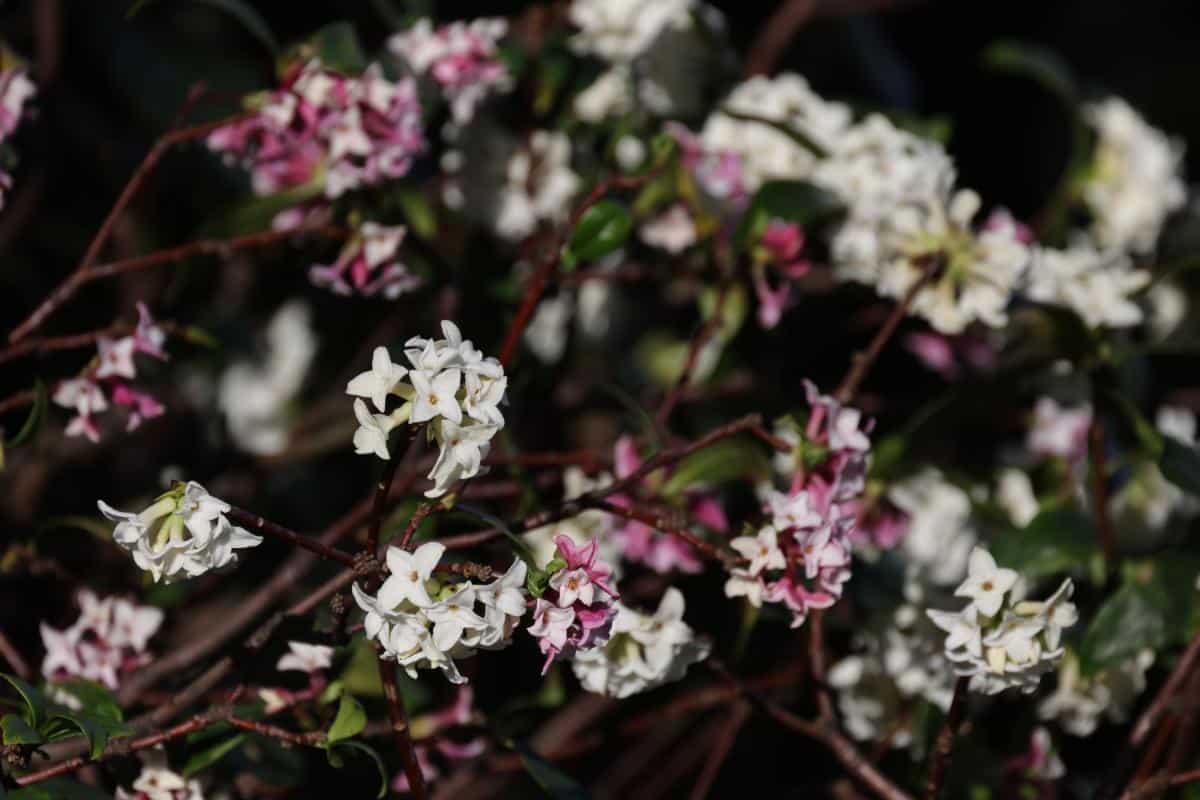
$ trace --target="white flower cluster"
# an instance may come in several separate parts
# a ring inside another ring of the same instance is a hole
[[[272,455],[282,452],[288,443],[289,427],[286,409],[300,390],[317,349],[317,340],[312,327],[310,308],[301,302],[295,301],[284,304],[276,311],[266,328],[265,357],[262,362],[236,361],[221,375],[217,402],[224,413],[230,436],[239,448],[255,455]]]
[[[1155,537],[1165,531],[1172,520],[1189,520],[1200,514],[1200,501],[1165,478],[1157,462],[1146,460],[1132,466],[1130,478],[1113,494],[1110,503],[1110,511],[1116,527],[1122,535],[1146,547],[1155,541]],[[1196,447],[1196,418],[1190,410],[1180,407],[1163,406],[1157,413],[1156,426],[1162,435],[1171,437],[1190,447]]]
[[[229,504],[211,495],[198,482],[178,483],[140,513],[122,512],[99,500],[98,507],[105,517],[117,523],[113,533],[116,543],[131,553],[138,567],[150,573],[154,580],[167,582],[198,576],[237,561],[236,550],[257,546],[263,539],[231,523],[225,515],[231,509]]]
[[[381,659],[396,661],[414,679],[422,669],[439,669],[452,684],[466,683],[454,660],[473,656],[478,649],[491,650],[506,647],[526,608],[524,585],[527,569],[523,561],[516,559],[504,575],[487,584],[443,582],[433,574],[446,548],[439,542],[427,542],[411,553],[396,547],[389,548],[386,557],[389,575],[374,597],[355,584],[351,588],[357,604],[365,613],[365,633],[378,642]]]
[[[1084,238],[1065,249],[1044,248],[1039,251],[1036,269],[1030,271],[1027,293],[1030,298],[1038,302],[1065,307],[1074,311],[1088,326],[1117,328],[1135,326],[1143,320],[1143,310],[1131,299],[1132,295],[1147,286],[1151,278],[1147,271],[1135,268],[1132,260],[1126,252],[1113,248],[1101,249]]]
[[[965,491],[949,481],[936,469],[928,468],[896,484],[888,491],[888,499],[908,516],[908,528],[899,548],[907,563],[905,595],[909,602],[923,603],[922,585],[926,583],[941,587],[957,584],[966,573],[968,559],[978,537],[971,516],[971,499]]]
[[[1146,673],[1156,659],[1152,650],[1143,650],[1132,658],[1089,677],[1082,676],[1078,659],[1070,653],[1064,657],[1059,667],[1057,685],[1054,691],[1039,704],[1036,712],[1042,720],[1054,720],[1069,734],[1081,737],[1090,736],[1097,728],[1102,718],[1118,724],[1126,721],[1134,704],[1146,687]]]
[[[893,748],[906,749],[913,741],[913,730],[906,721],[916,700],[924,700],[945,711],[949,708],[955,686],[951,666],[944,657],[938,633],[912,605],[902,605],[896,611],[891,624],[881,634],[860,636],[863,652],[843,659],[832,666],[828,674],[828,682],[838,691],[838,706],[847,731],[859,741],[878,741],[886,737]]]
[[[204,795],[199,780],[189,779],[173,771],[169,766],[165,751],[160,747],[142,752],[140,756],[144,763],[140,774],[131,786],[132,792],[118,786],[115,795],[115,800],[204,800]]]
[[[1169,214],[1182,206],[1186,199],[1186,187],[1181,177],[1183,146],[1147,123],[1130,105],[1120,98],[1111,97],[1084,107],[1084,117],[1098,135],[1093,166],[1084,183],[1083,196],[1093,216],[1090,232],[1099,246],[1144,253],[1153,249],[1165,220]]]
[[[740,157],[745,185],[749,191],[754,191],[767,181],[780,179],[795,180],[810,178],[818,162],[818,155],[789,135],[788,130],[802,134],[827,152],[832,150],[838,137],[843,136],[853,117],[848,106],[825,100],[815,93],[804,78],[795,74],[784,74],[774,78],[754,77],[738,85],[722,104],[725,111],[716,111],[705,122],[700,137],[706,151],[733,153]],[[745,115],[756,119],[744,119],[734,115]]]
[[[695,0],[574,0],[568,12],[569,21],[580,29],[570,40],[571,48],[577,53],[591,55],[613,62],[629,62],[646,52],[664,30],[670,27],[685,27],[691,24],[691,12]]]
[[[997,567],[995,560],[986,550],[976,547],[970,554],[967,579],[954,591],[956,595],[970,598],[970,603],[959,612],[927,610],[929,618],[946,633],[945,653],[958,675],[971,677],[970,689],[987,694],[996,694],[1010,688],[1019,688],[1026,693],[1034,692],[1045,672],[1052,671],[1064,654],[1061,638],[1063,630],[1078,622],[1078,611],[1070,600],[1074,584],[1067,578],[1049,599],[1041,602],[1026,601],[1016,602],[1010,594],[1020,575],[1011,569]]]
[[[353,440],[356,454],[376,454],[380,459],[389,460],[388,437],[391,431],[404,423],[417,424],[426,423],[427,437],[439,445],[439,455],[428,477],[435,485],[424,494],[430,498],[443,496],[455,482],[480,475],[485,471],[482,462],[490,448],[490,441],[505,423],[500,407],[508,381],[498,360],[483,355],[470,340],[464,340],[455,323],[442,321],[443,339],[436,340],[414,337],[405,343],[405,354],[412,368],[393,363],[386,347],[375,348],[371,370],[360,374],[347,383],[346,394],[356,397],[354,411],[359,424]],[[377,412],[386,412],[388,395],[396,395],[404,402],[389,413],[373,413],[362,398],[369,399]]]
[[[636,611],[618,602],[609,640],[605,646],[577,651],[572,663],[574,672],[585,690],[618,699],[628,697],[681,679],[689,666],[706,658],[712,645],[706,638],[700,637],[682,619],[685,606],[683,593],[671,586],[665,592],[656,611],[652,615]]]
[[[520,241],[534,232],[540,223],[562,224],[570,214],[571,202],[582,186],[582,178],[571,169],[571,141],[562,131],[534,130],[525,144],[519,144],[495,126],[474,125],[463,134],[457,148],[442,155],[441,166],[447,179],[443,187],[443,200],[448,207],[463,211],[467,216],[490,225],[498,236],[508,241]]]

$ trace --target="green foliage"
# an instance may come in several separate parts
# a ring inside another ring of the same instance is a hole
[[[562,258],[562,266],[569,271],[580,262],[598,259],[616,250],[624,245],[632,228],[632,219],[626,207],[614,201],[605,199],[594,204],[584,212],[572,233]]]
[[[350,22],[340,21],[325,26],[316,32],[311,40],[313,51],[325,67],[349,75],[357,75],[365,69],[368,62],[354,27]]]
[[[21,717],[30,727],[37,729],[47,718],[47,709],[48,703],[44,695],[37,689],[19,677],[5,673],[0,673],[0,677],[9,683],[15,690],[24,706]]]
[[[44,384],[40,379],[35,382],[34,393],[34,400],[29,414],[15,436],[7,442],[9,447],[19,446],[28,440],[37,432],[44,418],[47,407],[47,392]]]
[[[1093,674],[1102,668],[1115,665],[1134,656],[1143,649],[1158,649],[1167,639],[1166,599],[1160,585],[1127,580],[1124,585],[1104,602],[1088,627],[1080,648],[1081,669],[1086,674]]]
[[[1066,104],[1073,106],[1079,102],[1077,83],[1069,67],[1058,54],[1044,47],[1029,42],[1011,41],[998,41],[984,51],[983,61],[985,65],[995,70],[1021,76],[1032,80],[1058,97]]]
[[[355,698],[348,694],[342,694],[337,714],[326,735],[326,742],[331,745],[342,740],[354,737],[365,728],[367,720],[366,713],[362,706]]]
[[[667,496],[677,495],[689,488],[701,486],[713,486],[740,479],[753,480],[770,476],[770,465],[760,447],[741,439],[723,439],[689,456],[681,462],[663,486],[662,493]]]
[[[346,740],[328,744],[326,752],[330,765],[340,769],[344,766],[343,752],[350,752],[364,755],[371,759],[377,769],[380,779],[380,787],[376,797],[383,798],[387,795],[389,780],[387,769],[381,757],[375,749],[360,741]]]
[[[0,719],[0,728],[3,743],[7,745],[22,744],[28,744],[35,745],[44,742],[43,738],[37,730],[32,727],[20,716],[13,714],[9,714]]]
[[[770,220],[777,219],[796,223],[806,228],[830,222],[844,212],[844,206],[835,194],[805,181],[778,180],[765,182],[755,195],[739,229],[738,240],[744,248],[756,244]]]
[[[992,545],[992,553],[999,563],[1016,570],[1028,578],[1037,578],[1084,567],[1096,553],[1096,538],[1090,518],[1081,512],[1066,507],[1041,512],[1022,529],[1014,530],[998,538]]]
[[[239,732],[229,737],[224,738],[190,755],[184,765],[181,773],[186,777],[194,776],[220,760],[239,746],[248,735],[244,732]]]

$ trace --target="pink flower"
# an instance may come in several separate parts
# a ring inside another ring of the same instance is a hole
[[[926,367],[942,376],[946,381],[954,381],[961,377],[964,365],[979,371],[988,371],[994,368],[996,356],[994,347],[984,338],[968,334],[957,335],[952,337],[930,332],[914,332],[905,337],[904,344]]]
[[[429,19],[422,19],[409,29],[393,36],[389,43],[389,49],[407,62],[415,72],[432,76],[444,93],[450,104],[452,118],[456,124],[464,124],[473,117],[476,106],[491,92],[507,90],[512,82],[507,69],[499,57],[498,41],[507,32],[507,22],[502,19],[477,19],[470,22],[456,22],[434,29]]]
[[[367,221],[360,226],[358,234],[343,246],[335,263],[329,266],[318,264],[310,268],[309,277],[314,286],[328,289],[337,294],[347,296],[357,292],[365,297],[381,293],[390,300],[421,285],[420,278],[410,273],[397,258],[399,246],[406,234],[406,228],[399,226],[388,227]]]
[[[165,407],[152,395],[134,390],[122,382],[114,387],[112,393],[112,400],[117,405],[125,406],[131,409],[127,426],[128,431],[136,430],[144,420],[160,416],[165,412]]]
[[[163,349],[166,338],[166,333],[154,320],[147,306],[140,301],[137,305],[139,319],[133,336],[134,350],[165,361],[167,356]]]
[[[602,562],[597,562],[597,553],[598,543],[594,538],[585,545],[577,545],[570,537],[560,534],[554,538],[558,552],[566,562],[568,570],[581,570],[591,582],[615,600],[618,596],[608,583],[612,571],[610,566]]]

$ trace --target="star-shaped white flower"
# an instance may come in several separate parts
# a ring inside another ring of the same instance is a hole
[[[280,671],[298,671],[306,673],[313,673],[329,668],[332,662],[333,649],[327,646],[294,641],[288,641],[289,652],[283,655],[277,663],[276,669]]]
[[[381,346],[373,350],[372,367],[369,371],[361,373],[349,381],[346,388],[346,393],[352,396],[370,399],[378,411],[382,412],[386,410],[386,398],[399,381],[403,379],[408,372],[406,368],[393,362],[386,348]]]
[[[927,615],[936,626],[947,633],[945,641],[945,649],[947,657],[957,662],[967,657],[982,658],[982,631],[978,618],[978,609],[973,605],[969,605],[961,611],[956,613],[930,609],[926,611]]]
[[[433,375],[421,370],[414,370],[409,374],[414,389],[413,408],[410,419],[414,424],[427,421],[439,415],[457,424],[462,422],[462,410],[456,396],[461,383],[461,372],[456,369],[447,369]]]
[[[757,575],[765,569],[782,569],[786,563],[784,555],[778,546],[776,529],[769,525],[761,529],[757,535],[753,537],[745,536],[737,537],[730,541],[730,546],[744,557],[750,561],[748,572],[752,575]]]
[[[387,609],[394,609],[406,600],[420,608],[426,608],[433,604],[425,586],[445,551],[445,546],[437,542],[427,542],[411,553],[398,547],[390,547],[387,552],[386,561],[391,574],[380,588],[378,595],[379,605]]]
[[[487,621],[474,611],[475,598],[475,589],[469,582],[464,584],[452,594],[423,610],[427,618],[434,623],[432,634],[434,647],[442,651],[447,651],[454,647],[468,630],[475,631],[487,629]]]
[[[136,377],[136,370],[133,360],[135,349],[135,340],[131,337],[124,337],[115,341],[101,336],[97,341],[97,345],[99,353],[99,364],[95,373],[96,378],[103,378],[117,376],[132,379]]]
[[[977,546],[971,552],[968,563],[968,575],[965,581],[955,589],[955,595],[970,598],[984,615],[995,616],[1003,604],[1004,596],[1016,583],[1019,576],[1015,570],[998,567],[991,553]]]

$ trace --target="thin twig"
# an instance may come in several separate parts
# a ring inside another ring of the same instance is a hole
[[[396,685],[396,667],[394,662],[379,659],[379,671],[388,708],[391,727],[409,784],[409,791],[416,800],[425,800],[427,794],[422,770],[416,758],[405,710]]]
[[[937,270],[938,264],[934,263],[926,266],[922,274],[911,286],[901,301],[894,308],[866,349],[853,355],[851,367],[833,395],[841,404],[849,403],[856,395],[861,384],[888,342],[894,334],[901,321],[907,314],[911,305],[919,293],[933,277]]]
[[[730,285],[727,281],[721,287],[711,316],[697,330],[690,343],[680,375],[663,400],[654,419],[660,427],[665,427],[673,409],[690,383],[701,353],[711,337],[721,325],[724,305],[729,294]]]
[[[689,795],[689,800],[704,800],[709,794],[721,769],[750,713],[750,708],[747,702],[735,703],[726,723],[721,729],[704,764],[701,773]]]
[[[951,758],[955,738],[965,716],[969,677],[959,677],[956,683],[951,705],[941,729],[937,737],[931,757],[931,765],[925,795],[926,800],[935,800],[939,795]]]
[[[237,507],[231,507],[226,515],[235,523],[269,535],[304,549],[324,559],[338,562],[348,567],[355,566],[355,558],[350,554],[323,543],[318,539],[302,535],[283,526],[265,519],[261,516]]]
[[[813,609],[808,618],[809,632],[809,668],[813,679],[820,719],[828,723],[834,723],[836,719],[831,692],[826,680],[826,664],[824,652],[824,615],[822,609]]]
[[[385,515],[385,509],[391,486],[399,463],[399,459],[388,459],[384,463],[380,478],[376,485],[374,498],[372,506],[372,517],[368,533],[367,550],[373,557],[378,557],[380,533]]]
[[[27,680],[33,675],[28,664],[13,644],[8,639],[3,630],[0,630],[0,655],[10,666],[14,674],[23,679]]]
[[[656,513],[636,507],[626,507],[617,505],[605,500],[599,500],[592,507],[623,518],[640,522],[664,533],[680,539],[701,554],[721,564],[728,569],[736,566],[738,560],[736,556],[725,552],[688,531],[681,525],[674,525]]]

